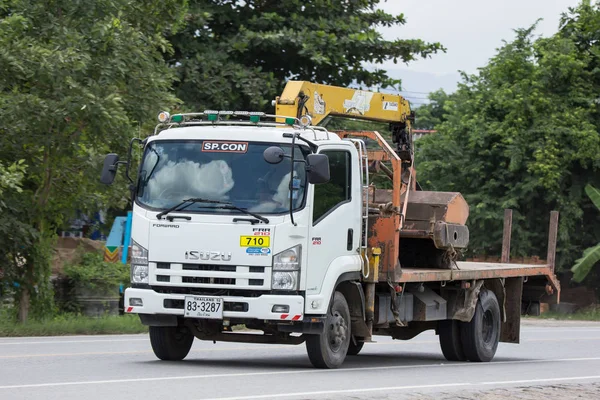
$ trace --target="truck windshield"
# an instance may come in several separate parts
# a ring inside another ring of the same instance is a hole
[[[138,181],[136,201],[141,205],[154,210],[165,210],[188,198],[201,198],[229,202],[237,207],[261,214],[276,214],[289,212],[290,192],[289,188],[291,171],[290,158],[285,158],[278,164],[268,164],[263,157],[264,150],[271,146],[280,146],[288,156],[291,152],[291,145],[267,143],[206,140],[202,141],[153,141],[146,147]],[[293,189],[292,200],[295,211],[303,206],[306,186],[305,164],[295,163],[292,183]],[[184,212],[221,213],[239,213],[239,211],[210,207],[214,205],[198,202],[186,208]],[[293,158],[304,160],[309,151],[304,146],[296,146]]]

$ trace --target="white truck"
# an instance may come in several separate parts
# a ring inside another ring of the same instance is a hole
[[[221,111],[171,115],[162,111],[155,133],[140,141],[144,152],[133,187],[133,218],[131,236],[131,287],[125,290],[125,312],[137,314],[149,328],[151,345],[159,360],[182,360],[187,356],[194,338],[213,341],[299,344],[305,342],[310,360],[315,367],[334,368],[341,366],[347,354],[356,355],[374,335],[388,335],[398,339],[409,339],[428,328],[437,330],[444,355],[450,360],[490,361],[499,341],[518,342],[521,301],[558,300],[559,287],[550,265],[530,265],[463,263],[455,261],[457,252],[468,244],[468,206],[459,193],[422,192],[417,184],[412,158],[410,105],[402,97],[303,82],[289,82],[282,96],[276,99],[276,116],[262,113]],[[395,151],[377,132],[330,132],[317,124],[333,116],[390,122]],[[120,161],[116,154],[106,156],[101,182],[111,184],[120,164],[126,164],[129,177],[133,140],[128,161]],[[389,177],[388,189],[379,189],[368,180],[381,171]],[[260,334],[231,330],[236,324],[264,332]],[[530,276],[530,290],[523,291],[523,280]]]

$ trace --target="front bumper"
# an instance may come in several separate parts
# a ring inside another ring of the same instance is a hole
[[[241,319],[251,319],[285,321],[297,321],[303,319],[304,299],[301,295],[262,295],[258,297],[228,296],[222,296],[224,303],[247,303],[247,311],[223,311],[223,317],[230,319],[240,318]],[[151,289],[147,289],[127,288],[125,292],[124,308],[126,313],[149,314],[157,314],[183,316],[184,312],[183,307],[174,309],[173,304],[184,300],[185,294],[165,294],[156,292]],[[272,309],[274,305],[289,305],[289,313],[273,313]],[[143,306],[130,306],[130,298],[142,299]]]

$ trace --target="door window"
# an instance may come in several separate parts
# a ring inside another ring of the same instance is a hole
[[[351,197],[351,161],[349,152],[340,150],[323,151],[322,154],[328,155],[330,168],[330,182],[315,185],[314,190],[313,225],[317,224],[321,220],[326,217],[329,213],[342,204],[350,201]]]

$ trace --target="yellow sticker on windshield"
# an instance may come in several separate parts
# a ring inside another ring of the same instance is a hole
[[[270,237],[268,236],[240,236],[240,247],[269,247],[270,245]]]

